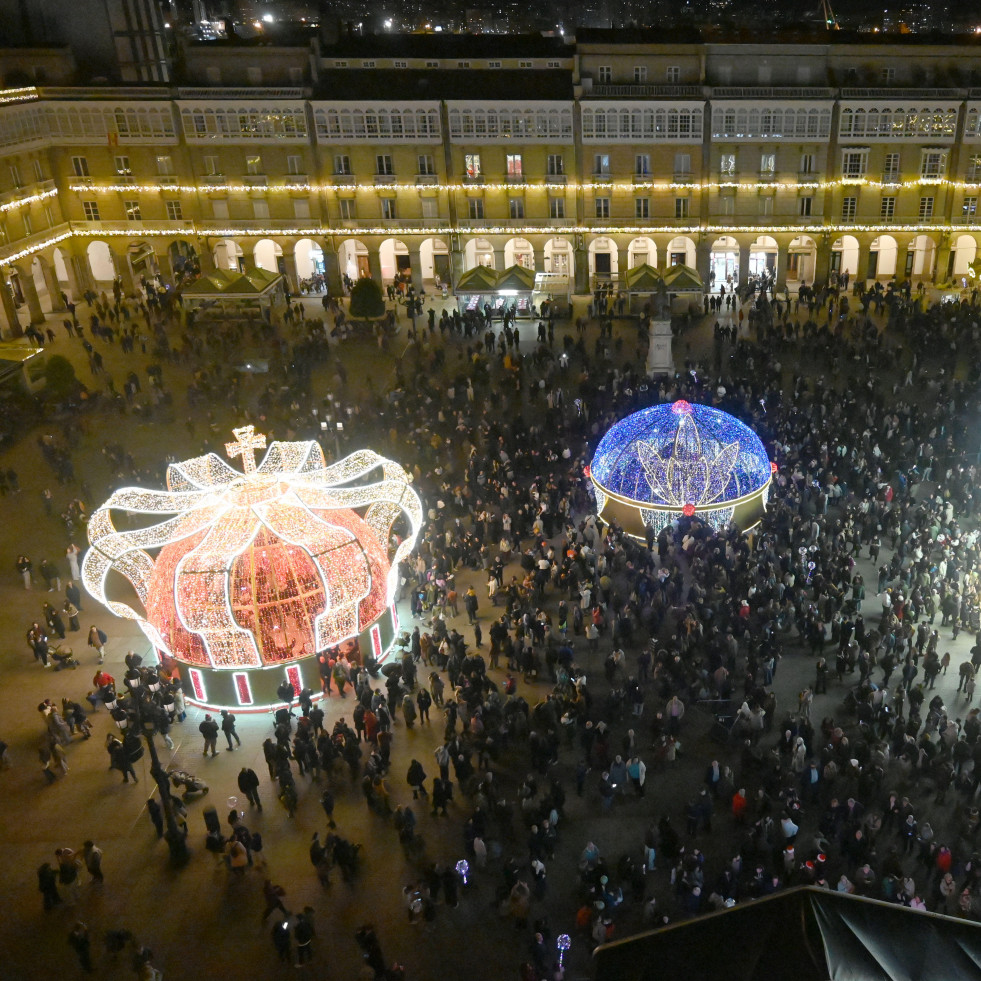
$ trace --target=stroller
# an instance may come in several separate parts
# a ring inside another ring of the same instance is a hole
[[[60,644],[49,650],[49,656],[53,659],[55,672],[70,667],[74,669],[79,666],[79,662],[74,656],[72,648],[62,644]]]
[[[183,801],[188,802],[208,794],[210,789],[206,782],[181,769],[174,768],[168,771],[171,782],[178,788],[183,787],[182,797]]]

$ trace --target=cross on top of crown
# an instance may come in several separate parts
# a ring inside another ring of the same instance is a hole
[[[266,445],[266,435],[255,433],[252,424],[232,430],[237,442],[225,443],[226,453],[233,459],[238,456],[242,457],[243,470],[247,475],[256,472],[256,465],[254,455],[256,449],[264,449]]]

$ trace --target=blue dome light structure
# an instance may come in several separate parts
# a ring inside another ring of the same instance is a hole
[[[610,429],[599,444],[588,472],[596,495],[598,515],[606,521],[614,521],[628,533],[643,540],[650,528],[654,534],[681,516],[696,516],[720,532],[734,524],[746,533],[759,523],[766,506],[773,469],[760,439],[748,426],[729,414],[707,406],[679,401],[653,406],[628,416]]]

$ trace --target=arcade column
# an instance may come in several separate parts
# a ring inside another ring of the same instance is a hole
[[[322,247],[324,266],[324,273],[327,289],[332,297],[339,297],[344,294],[337,252],[326,241]]]
[[[4,338],[14,338],[23,336],[23,329],[20,322],[12,293],[8,283],[8,271],[3,269],[0,273],[0,335]]]
[[[739,251],[738,285],[743,287],[748,281],[749,275],[750,246],[739,244]]]
[[[127,254],[122,254],[112,251],[112,257],[113,265],[116,277],[120,280],[124,296],[130,296],[136,294],[136,285],[131,263]]]
[[[294,296],[298,295],[299,287],[299,280],[295,256],[296,255],[284,253],[280,260],[284,269],[287,282],[287,290]]]
[[[382,270],[379,251],[376,245],[375,247],[369,247],[368,254],[368,260],[370,277],[382,288],[383,293],[387,284],[383,282]]]
[[[421,253],[418,246],[409,246],[409,256],[411,280],[417,294],[421,294],[424,288],[423,281],[423,275]]]
[[[34,279],[31,265],[16,266],[21,291],[27,304],[31,324],[42,324],[45,320],[45,314],[41,306]]]

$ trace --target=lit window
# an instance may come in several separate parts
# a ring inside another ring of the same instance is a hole
[[[98,204],[96,201],[83,201],[82,203],[85,220],[90,221],[100,221],[100,216]]]
[[[168,219],[174,221],[178,221],[183,220],[181,201],[166,201],[166,208]]]

